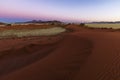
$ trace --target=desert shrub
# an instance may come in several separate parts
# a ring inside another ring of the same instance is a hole
[[[13,26],[10,24],[6,24],[6,26]]]
[[[56,24],[52,22],[51,25],[55,25]]]
[[[85,24],[84,23],[80,23],[80,26],[85,26]]]

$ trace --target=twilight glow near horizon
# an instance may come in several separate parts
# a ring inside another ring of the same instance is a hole
[[[23,21],[36,19],[39,20],[52,20],[69,21],[75,22],[88,21],[120,21],[120,0],[0,0],[0,22],[12,22]]]

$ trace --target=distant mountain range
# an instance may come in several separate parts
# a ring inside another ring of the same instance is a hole
[[[63,23],[63,22],[55,20],[51,21],[47,21],[37,20],[31,20],[33,21],[20,22],[15,22],[18,23]],[[91,22],[89,23],[93,23],[96,24],[94,23],[99,24],[115,24],[120,23],[120,21],[110,22],[106,21],[103,21],[99,22]]]
[[[55,24],[53,23],[57,24],[65,23],[63,22],[55,20],[49,21],[36,20],[30,20],[32,21],[20,22],[15,22],[15,24],[19,24],[30,23],[48,23],[53,24],[51,23]],[[120,21],[110,22],[106,21],[103,21],[99,22],[88,22],[91,24],[119,24],[120,22]],[[0,22],[0,25],[4,25],[9,23]]]
[[[0,22],[0,25],[3,25],[7,23]]]
[[[51,21],[47,21],[37,20],[32,20],[32,21],[20,22],[15,22],[16,24],[19,23],[63,23],[63,22],[55,20]]]

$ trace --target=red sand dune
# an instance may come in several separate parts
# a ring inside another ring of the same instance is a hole
[[[51,25],[11,25],[13,26],[1,27],[0,26],[0,31],[6,30],[17,29],[17,30],[24,29],[29,29],[27,28],[32,29],[36,29],[34,28],[40,29],[38,28],[42,29],[54,27],[57,27],[53,25],[49,26]]]
[[[0,44],[4,46],[4,48],[0,47],[2,49],[0,53],[0,65],[1,63],[0,70],[0,80],[120,80],[120,36],[119,38],[120,33],[118,32],[114,32],[98,30],[91,30],[89,29],[81,28],[74,26],[68,26],[67,28],[71,29],[75,32],[65,33],[61,35],[47,38],[48,37],[39,38],[23,39],[7,40],[5,41],[9,43],[7,45],[2,44],[2,40],[1,39]],[[11,42],[16,41],[15,44]],[[10,45],[15,47],[11,48]]]

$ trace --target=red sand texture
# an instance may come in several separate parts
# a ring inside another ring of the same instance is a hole
[[[0,31],[6,30],[17,29],[17,30],[24,29],[29,29],[27,28],[32,29],[37,29],[35,28],[39,29],[40,27],[40,29],[45,28],[43,29],[47,28],[56,27],[55,25],[19,25],[15,26],[10,26],[4,27],[0,27]]]
[[[74,26],[69,26],[66,28],[74,30],[73,31],[75,32],[64,33],[60,35],[56,36],[48,37],[35,37],[18,39],[0,40],[0,80],[120,80],[120,32],[114,32],[98,30],[93,30],[82,28],[81,28]]]

